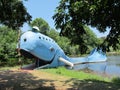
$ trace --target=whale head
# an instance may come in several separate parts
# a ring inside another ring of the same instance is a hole
[[[46,61],[51,61],[55,55],[57,49],[59,49],[59,46],[52,40],[54,39],[49,38],[49,37],[42,34],[38,32],[28,31],[24,33],[23,33],[20,38],[19,47],[21,54],[27,57],[30,57],[31,59],[31,55],[33,58],[33,56],[43,60]]]

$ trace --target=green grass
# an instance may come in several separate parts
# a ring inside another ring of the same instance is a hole
[[[107,82],[111,81],[109,78],[100,76],[98,75],[87,73],[86,73],[82,71],[69,70],[64,67],[59,67],[57,68],[43,69],[41,70],[43,71],[55,74],[58,74],[63,76],[67,76],[72,78],[81,79],[79,80],[90,79],[99,80],[103,81],[107,81]]]

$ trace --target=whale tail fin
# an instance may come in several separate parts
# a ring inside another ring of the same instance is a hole
[[[107,57],[105,52],[103,52],[102,48],[98,49],[99,48],[94,48],[91,52],[89,56],[88,54],[88,58],[87,56],[89,62],[102,62],[107,60]]]
[[[96,48],[94,48],[90,53],[89,55],[85,57],[71,58],[70,61],[71,62],[75,64],[80,64],[89,63],[102,62],[106,61],[107,59],[106,53],[102,51],[101,47],[100,49]]]

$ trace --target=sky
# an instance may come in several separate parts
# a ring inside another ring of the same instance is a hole
[[[53,18],[52,20],[52,16],[55,14],[55,10],[56,8],[59,4],[60,0],[27,0],[29,1],[24,1],[24,4],[28,12],[32,17],[32,21],[33,20],[37,18],[42,18],[48,23],[51,28],[55,28]],[[99,31],[95,28],[90,27],[97,36],[98,37],[106,36],[109,32],[109,31],[107,28],[107,32],[103,33],[99,33]],[[24,31],[29,30],[30,29],[28,25],[26,24],[25,23],[21,29]]]

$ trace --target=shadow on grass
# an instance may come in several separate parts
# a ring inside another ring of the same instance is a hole
[[[92,79],[80,80],[71,79],[67,81],[64,83],[69,83],[67,82],[73,81],[73,86],[71,87],[76,88],[78,89],[76,90],[120,90],[120,82],[119,84],[120,80],[120,79],[115,79],[114,81],[110,82],[101,81]]]
[[[62,88],[62,86],[58,89],[57,89],[55,84],[56,80],[42,79],[35,77],[30,73],[26,72],[14,71],[16,72],[12,71],[6,70],[8,71],[0,71],[0,90],[120,90],[120,85],[118,84],[120,79],[115,80],[112,82],[107,82],[96,80],[92,80],[94,79],[90,80],[91,79],[86,80],[69,79],[64,81],[61,80],[60,82],[64,84],[62,85],[66,85],[70,82],[72,82],[72,84],[68,85],[71,87],[69,88]],[[46,83],[49,83],[49,85],[46,85]]]

